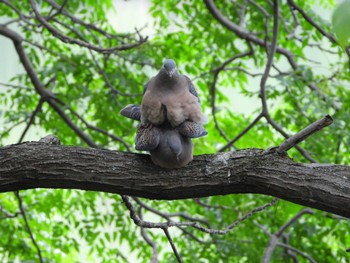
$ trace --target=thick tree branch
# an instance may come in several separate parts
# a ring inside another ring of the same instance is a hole
[[[296,163],[275,153],[268,154],[264,151],[259,149],[249,149],[240,151],[198,156],[187,166],[181,169],[167,170],[154,166],[148,155],[115,152],[101,149],[89,149],[70,146],[51,145],[35,142],[31,142],[0,148],[0,192],[5,192],[36,188],[53,188],[76,189],[100,191],[157,199],[178,199],[202,197],[238,193],[255,193],[269,195],[303,205],[334,213],[346,217],[350,217],[350,167],[342,165],[320,164],[308,164]]]

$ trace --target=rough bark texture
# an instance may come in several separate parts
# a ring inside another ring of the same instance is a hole
[[[267,154],[261,149],[249,149],[233,152],[196,156],[188,166],[180,169],[166,170],[153,165],[148,155],[125,153],[106,150],[67,146],[53,145],[37,142],[30,142],[0,148],[0,192],[5,192],[35,188],[57,188],[91,190],[130,195],[155,199],[180,199],[239,193],[255,193],[275,196],[299,204],[330,212],[350,218],[350,167],[341,165],[296,163],[287,157],[272,153]]]

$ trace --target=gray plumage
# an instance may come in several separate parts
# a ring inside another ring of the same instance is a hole
[[[188,138],[198,138],[207,135],[207,132],[201,124],[189,121],[184,122],[174,129],[178,130],[182,135]],[[120,114],[128,118],[140,121],[141,119],[141,110],[139,105],[131,104],[130,104],[123,108],[120,112]],[[142,136],[148,136],[146,135],[142,135],[142,132],[148,132],[149,130],[149,126],[150,124],[147,125],[143,125],[143,126],[142,130],[138,129],[136,140],[136,144],[137,150],[150,150],[148,149],[142,148],[142,144],[137,143],[139,138],[141,139]],[[150,131],[155,132],[155,129]],[[143,139],[141,140],[147,140],[145,139],[147,138]]]
[[[142,123],[138,128],[136,143],[137,148],[143,147],[142,151],[143,150],[149,150],[153,163],[161,167],[169,169],[180,168],[188,164],[193,158],[193,145],[191,139],[184,136],[176,129],[174,129],[168,124],[164,124],[160,126],[149,125],[145,127]]]
[[[192,161],[193,157],[193,145],[191,139],[187,138],[179,133],[177,130],[172,129],[168,127],[161,127],[159,146],[155,149],[150,151],[151,158],[154,164],[167,169],[180,168],[185,166]]]
[[[120,111],[120,114],[126,117],[131,119],[140,121],[141,120],[141,116],[140,105],[130,104],[128,105]]]
[[[187,76],[179,74],[176,68],[174,60],[168,59],[164,63],[158,74],[151,79],[146,85],[141,107],[141,123],[144,124],[151,123],[157,126],[161,125],[165,122],[168,121],[172,127],[176,127],[186,121],[190,121],[202,124],[207,120],[202,113],[200,104],[197,93],[191,81]]]
[[[190,137],[193,138],[203,136],[207,133],[201,125],[187,121],[177,128],[172,128],[170,124],[166,122],[160,126],[155,126],[151,124],[139,124],[137,131],[135,146],[136,150],[145,150],[150,152],[151,158],[154,164],[169,169],[182,167],[188,164],[193,158],[193,145]],[[132,104],[122,109],[120,113],[124,116],[136,120],[141,120],[136,116],[140,116],[140,106]]]
[[[145,85],[144,94],[141,106],[131,104],[122,109],[120,113],[124,116],[136,120],[140,120],[141,124],[138,126],[135,144],[135,149],[149,151],[153,162],[157,165],[166,168],[179,168],[188,164],[193,158],[193,146],[191,138],[197,138],[206,135],[207,131],[203,128],[203,123],[207,120],[201,111],[201,107],[197,92],[192,82],[188,77],[177,72],[175,60],[167,59],[164,63],[158,74],[154,77]]]

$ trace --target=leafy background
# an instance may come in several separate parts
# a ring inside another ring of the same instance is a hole
[[[215,153],[245,128],[260,113],[259,82],[262,74],[250,75],[263,72],[267,59],[265,48],[254,45],[254,54],[231,62],[219,75],[214,89],[215,69],[228,59],[249,49],[248,43],[219,24],[212,16],[202,1],[169,1],[153,0],[149,11],[154,20],[154,32],[146,43],[136,48],[110,54],[105,54],[61,42],[47,30],[41,30],[36,24],[19,23],[15,28],[25,39],[25,49],[40,79],[65,105],[64,109],[69,118],[97,144],[107,149],[126,151],[133,148],[136,123],[119,115],[119,110],[128,104],[141,102],[144,83],[157,72],[165,58],[174,58],[181,72],[191,77],[197,87],[204,111],[209,116],[208,136],[195,140],[195,154]],[[295,22],[288,5],[284,1],[279,5],[282,19],[279,30],[278,45],[291,51],[299,66],[293,70],[283,55],[276,54],[274,64],[281,72],[273,68],[267,87],[267,96],[270,115],[287,133],[292,134],[327,114],[331,114],[335,120],[332,126],[313,136],[300,145],[317,161],[323,163],[349,164],[350,156],[348,149],[350,143],[349,122],[350,93],[348,59],[344,51],[349,36],[343,30],[349,8],[336,9],[333,25],[315,10],[315,6],[322,9],[334,10],[334,3],[330,1],[294,1],[302,8],[324,29],[337,35],[340,45],[332,43],[299,15],[300,24],[293,33]],[[152,250],[133,223],[119,195],[71,190],[36,189],[20,192],[31,230],[46,262],[150,262]],[[264,231],[274,233],[303,208],[280,199],[277,204],[241,223],[226,235],[209,235],[190,228],[187,234],[178,229],[170,229],[171,234],[184,262],[229,262],[259,262],[270,238]],[[284,232],[290,245],[312,257],[317,262],[347,262],[349,256],[345,250],[350,246],[349,221],[321,211],[315,211],[314,215],[304,215]],[[166,213],[185,212],[194,217],[206,220],[212,228],[223,228],[254,208],[270,201],[271,197],[246,194],[209,197],[200,200],[208,206],[199,205],[195,200],[161,201],[141,200],[153,208]],[[38,262],[38,253],[19,210],[18,198],[12,193],[1,193],[0,198],[0,230],[0,262]],[[40,98],[25,72],[11,78],[12,87],[0,87],[1,123],[0,144],[4,145],[13,127],[27,122]],[[38,129],[41,134],[56,134],[64,145],[88,146],[48,104],[44,103],[36,116],[31,129]],[[66,2],[65,9],[82,20],[95,25],[112,34],[126,35],[110,24],[106,16],[107,11],[113,8],[113,1],[71,1]],[[280,144],[284,139],[264,118],[251,128],[230,150],[246,148],[266,148]],[[105,47],[119,45],[121,40],[111,39],[102,34],[95,33],[59,14],[55,25],[68,35]],[[265,35],[266,26],[272,29],[272,5],[267,1],[255,1],[271,16],[266,18],[262,12],[252,4],[247,5],[244,27],[271,40],[272,34]],[[157,244],[160,262],[176,262],[175,257],[162,230],[146,230],[152,240]],[[242,10],[236,7],[245,1],[215,1],[216,5],[227,18],[239,24]],[[277,247],[271,262],[294,262],[282,247]],[[18,13],[0,1],[0,16],[7,19],[18,19]],[[11,1],[23,14],[32,8],[26,1]],[[144,211],[144,218],[153,221],[166,221],[150,211]],[[295,161],[309,162],[294,148],[289,153]],[[49,15],[50,5],[44,0],[40,5],[40,13]],[[97,127],[122,139],[124,144],[90,127]],[[315,83],[326,99],[308,88],[308,83]],[[298,256],[299,262],[307,262],[306,257]],[[219,126],[221,133],[213,120],[214,113]],[[138,35],[134,32],[129,32],[133,38]],[[3,211],[14,216],[9,218]],[[186,221],[180,217],[173,220]],[[61,5],[65,1],[56,1]]]

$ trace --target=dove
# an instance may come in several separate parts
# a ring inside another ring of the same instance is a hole
[[[154,164],[167,169],[180,168],[188,164],[193,158],[193,145],[190,138],[197,138],[208,134],[201,124],[188,121],[184,121],[180,126],[173,128],[170,123],[166,122],[159,126],[157,126],[150,124],[138,126],[136,138],[136,149],[149,151]],[[130,104],[120,111],[120,114],[131,119],[141,121],[141,110],[140,106],[134,104]]]
[[[196,122],[194,123],[202,124],[206,122],[206,117],[202,114],[200,102],[197,93],[191,80],[187,76],[179,74],[177,70],[175,61],[171,59],[166,59],[158,74],[155,76],[146,84],[144,94],[141,105],[141,124],[144,125],[148,123],[158,126],[167,121],[172,127],[176,127],[186,121]]]

